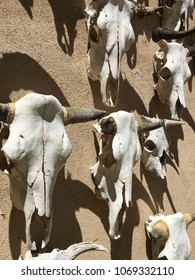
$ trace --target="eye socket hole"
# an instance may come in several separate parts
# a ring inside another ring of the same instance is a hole
[[[169,69],[166,67],[162,68],[160,71],[160,75],[161,79],[166,81],[167,80],[171,77],[171,73]]]
[[[156,147],[155,143],[153,141],[149,140],[147,140],[144,144],[144,148],[148,150],[149,151],[153,151]]]
[[[102,120],[101,124],[101,128],[103,133],[110,134],[114,133],[115,130],[116,132],[116,123],[114,119],[115,118],[110,117],[109,118]]]

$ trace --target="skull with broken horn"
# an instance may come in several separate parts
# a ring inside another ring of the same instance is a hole
[[[9,136],[2,149],[8,162],[3,170],[9,175],[11,200],[14,206],[18,209],[24,211],[26,226],[25,232],[26,234],[26,244],[28,249],[32,249],[31,231],[30,228],[33,214],[37,214],[43,223],[44,229],[44,239],[42,242],[42,247],[45,247],[50,238],[52,223],[52,202],[53,190],[57,176],[60,170],[64,165],[71,152],[72,147],[69,139],[66,133],[65,125],[78,122],[83,122],[93,120],[99,118],[106,113],[103,111],[92,109],[86,109],[70,107],[63,107],[60,103],[54,96],[29,93],[14,103],[4,104],[0,104],[0,121],[9,124]]]
[[[183,214],[179,212],[177,213],[165,216],[166,215],[158,214],[149,217],[149,220],[145,224],[146,230],[152,240],[151,244],[152,248],[152,258],[155,259],[165,258],[169,260],[185,260],[189,258],[191,251],[191,246],[189,238],[187,231],[187,228],[191,222],[195,220],[195,214],[192,215],[188,213]]]
[[[184,124],[184,122],[172,120],[162,120],[162,127],[159,128],[151,131],[143,133],[140,138],[142,146],[142,154],[141,158],[143,165],[145,169],[151,172],[154,172],[155,174],[163,179],[166,177],[166,152],[168,151],[171,142],[168,134],[167,127],[170,126],[180,125]],[[152,118],[144,116],[140,117],[144,123],[155,123],[159,121],[161,120],[158,118]]]
[[[131,23],[131,19],[138,19],[158,12],[162,7],[153,8],[140,6],[132,3],[136,1],[120,0],[107,0],[109,1],[101,0],[94,1],[86,6],[85,13],[87,20],[88,37],[89,39],[87,59],[87,69],[89,78],[100,81],[100,87],[102,98],[102,102],[107,106],[112,107],[116,106],[118,98],[121,69],[121,61],[123,56],[134,42],[135,36]]]
[[[150,124],[139,125],[135,119],[133,114],[125,111],[118,111],[102,118],[94,127],[96,131],[100,133],[99,149],[98,160],[95,165],[91,168],[91,172],[94,183],[96,187],[96,194],[98,198],[106,200],[108,204],[109,212],[109,238],[116,239],[120,238],[122,228],[125,217],[126,211],[122,211],[123,205],[127,209],[132,199],[131,197],[132,193],[132,180],[133,168],[141,156],[141,147],[138,135],[149,130],[155,129],[161,126],[162,122],[160,121]]]

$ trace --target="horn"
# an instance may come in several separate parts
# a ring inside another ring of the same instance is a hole
[[[170,120],[164,119],[164,122],[166,126],[167,126],[182,125],[186,123],[182,121],[173,120]]]
[[[145,122],[141,124],[138,125],[138,134],[144,133],[149,131],[154,130],[163,126],[163,120],[161,120],[157,122],[150,122],[152,123]]]
[[[15,105],[14,103],[10,103],[4,104],[0,103],[0,121],[4,122],[8,124],[9,124],[13,121],[15,110]]]
[[[65,125],[77,123],[86,122],[97,119],[99,119],[104,116],[107,112],[105,111],[100,110],[91,108],[70,107],[63,107],[64,117],[64,121]]]
[[[185,223],[186,223],[186,228],[188,228],[189,224],[194,221],[195,221],[195,212],[194,214],[184,213],[183,215]]]
[[[160,220],[159,221],[155,223],[154,228],[153,226],[152,236],[158,239],[165,240],[165,239],[167,240],[169,236],[169,230],[167,225],[164,221]]]
[[[163,6],[155,7],[145,7],[141,5],[136,5],[133,7],[134,13],[133,19],[141,19],[149,15],[152,15],[157,13],[160,12],[160,13],[163,12],[164,8]]]
[[[152,36],[152,40],[155,42],[157,42],[162,39],[181,39],[188,36],[193,34],[194,32],[195,34],[195,27],[186,31],[174,31],[167,28],[161,27],[156,27],[153,31]]]

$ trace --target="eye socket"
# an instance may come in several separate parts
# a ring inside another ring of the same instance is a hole
[[[155,143],[153,141],[149,140],[147,140],[144,144],[144,148],[148,150],[149,151],[153,151],[156,147]]]
[[[106,119],[104,119],[102,120],[101,125],[102,132],[107,134],[111,134],[115,132],[116,130],[116,123],[114,119],[115,118],[110,117]]]
[[[171,77],[171,73],[169,69],[167,67],[163,67],[160,71],[160,77],[161,79],[166,81],[167,80]]]

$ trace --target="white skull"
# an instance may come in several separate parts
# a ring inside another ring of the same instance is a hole
[[[100,81],[101,92],[102,96],[102,102],[107,106],[111,107],[116,106],[118,97],[121,68],[121,60],[123,56],[134,42],[135,37],[131,22],[133,16],[142,17],[146,16],[148,14],[153,14],[159,10],[155,9],[137,6],[132,2],[136,1],[120,0],[111,0],[107,1],[101,0],[94,0],[86,7],[85,12],[87,19],[87,24],[89,39],[89,46],[87,62],[88,74],[91,79]]]
[[[38,214],[44,224],[45,236],[41,247],[45,247],[50,238],[52,222],[52,202],[53,188],[59,171],[64,165],[71,152],[71,144],[65,130],[65,124],[84,121],[99,117],[103,114],[94,117],[90,116],[83,117],[82,115],[79,120],[74,108],[64,108],[54,96],[49,96],[33,93],[26,95],[14,104],[10,105],[1,105],[1,110],[5,113],[1,120],[10,123],[9,130],[9,136],[2,149],[9,163],[6,169],[10,179],[10,190],[12,203],[18,209],[24,211],[26,223],[26,243],[28,248],[32,249],[32,243],[30,229],[32,217],[34,213]]]
[[[104,199],[108,202],[109,212],[109,221],[110,227],[109,234],[111,238],[116,239],[120,237],[120,231],[119,226],[120,222],[118,216],[124,202],[127,208],[131,200],[132,178],[133,167],[139,159],[141,155],[141,149],[137,132],[138,128],[137,122],[132,114],[124,111],[119,111],[115,113],[111,113],[109,116],[102,118],[95,127],[98,132],[101,133],[101,138],[99,144],[100,149],[97,163],[91,168],[91,172],[96,186],[97,186],[97,197]]]
[[[98,198],[106,200],[108,204],[109,212],[109,235],[112,239],[116,239],[120,238],[123,223],[125,219],[121,211],[123,204],[127,209],[132,199],[132,180],[133,168],[141,156],[141,147],[138,135],[144,131],[152,130],[162,126],[162,122],[157,121],[156,123],[139,125],[135,119],[133,114],[122,110],[110,114],[102,119],[94,126],[96,130],[100,134],[98,162],[90,169],[96,186],[96,194]]]
[[[163,122],[163,126],[159,128],[146,133],[142,134],[141,138],[142,146],[142,157],[141,157],[144,167],[151,172],[155,172],[156,175],[161,177],[163,180],[166,176],[166,153],[168,150],[171,142],[167,131],[167,126],[174,125],[179,125],[183,124],[183,123],[179,121],[165,120]],[[157,118],[152,118],[144,116],[142,116],[142,122],[155,123],[159,121],[161,120]]]
[[[165,216],[161,214],[157,214],[149,217],[149,219],[146,223],[146,229],[152,239],[152,251],[153,259],[159,259],[165,257],[169,260],[183,260],[188,259],[191,252],[191,246],[189,238],[186,230],[188,226],[191,222],[195,220],[195,216],[187,213],[183,214],[179,212]]]
[[[157,64],[156,68],[158,80],[157,84],[155,85],[155,89],[159,96],[161,102],[169,105],[171,113],[171,119],[179,119],[181,116],[182,109],[186,107],[184,92],[184,86],[186,82],[191,76],[191,72],[187,62],[187,55],[189,54],[189,50],[184,47],[180,44],[176,42],[167,42],[164,40],[160,40],[158,43],[161,49],[155,53],[154,59],[156,60]]]

